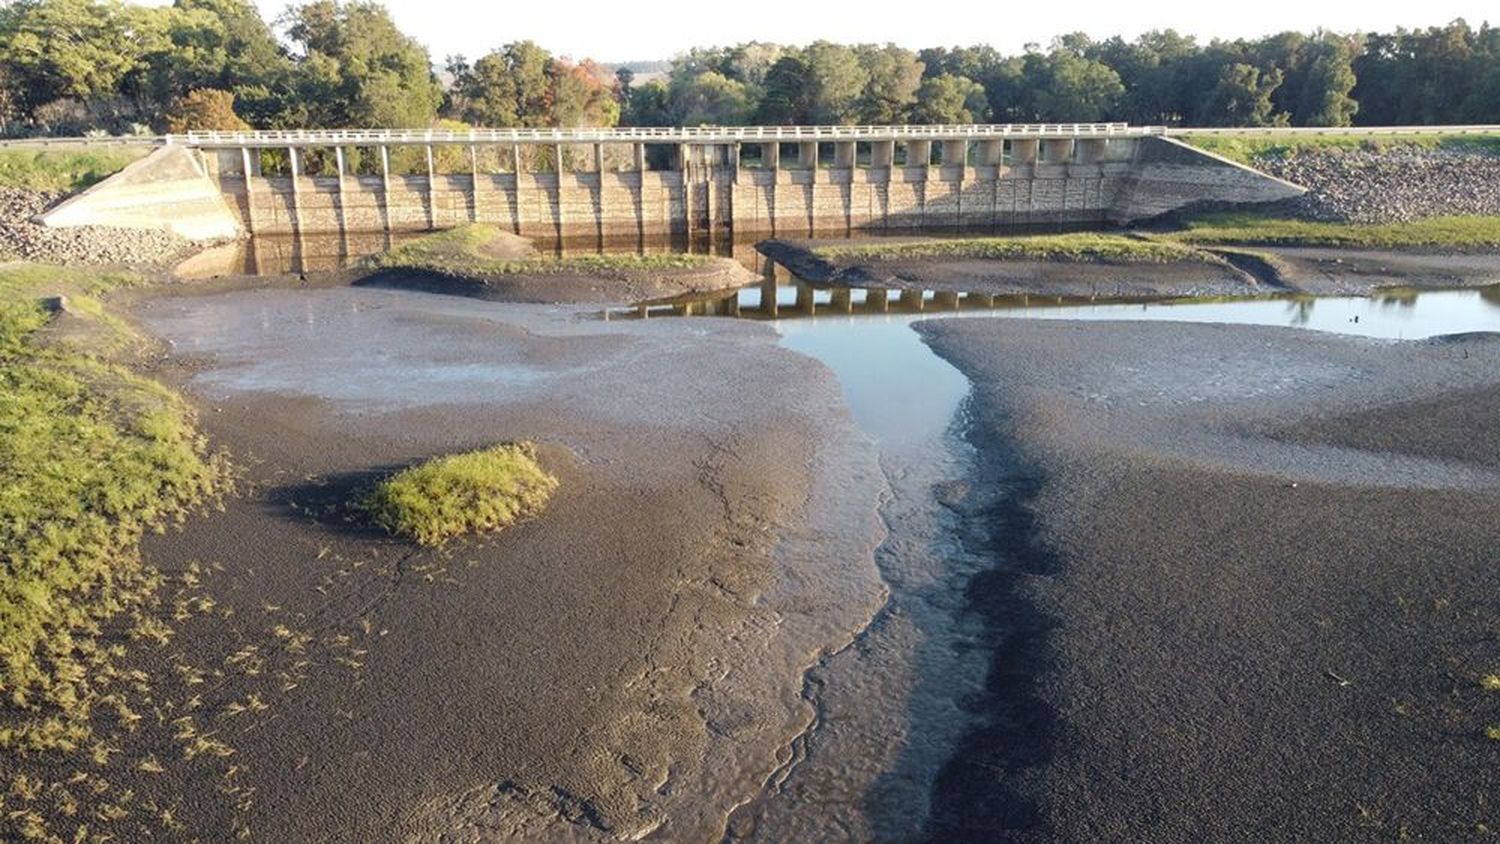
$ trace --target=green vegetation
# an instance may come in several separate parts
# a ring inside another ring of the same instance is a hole
[[[439,117],[479,126],[689,125],[759,123],[764,125],[932,122],[1033,122],[1121,120],[1148,125],[1233,126],[1319,126],[1495,123],[1500,119],[1500,45],[1493,27],[1463,22],[1387,33],[1281,32],[1261,38],[1205,41],[1171,30],[1097,40],[1075,31],[1009,55],[987,44],[910,50],[893,45],[816,42],[799,46],[761,42],[685,50],[672,61],[663,77],[638,83],[631,66],[610,69],[587,59],[571,61],[527,40],[495,45],[473,61],[459,55],[447,57],[440,80],[428,50],[399,28],[379,0],[309,0],[293,3],[272,27],[244,0],[185,0],[149,5],[99,0],[18,0],[0,6],[0,130],[9,135],[70,134],[235,126],[241,120],[257,128],[430,127]]]
[[[1402,135],[1341,134],[1310,133],[1306,134],[1265,136],[1223,135],[1194,135],[1183,139],[1201,149],[1247,165],[1254,165],[1257,159],[1282,156],[1307,151],[1327,149],[1362,149],[1374,151],[1403,147],[1430,149],[1474,150],[1500,154],[1500,134],[1477,133],[1473,134],[1431,133]]]
[[[1500,247],[1500,216],[1459,216],[1431,218],[1407,223],[1374,224],[1324,223],[1238,212],[1203,215],[1188,221],[1185,229],[1161,237],[1184,244],[1204,244],[1237,243],[1271,245],[1342,246],[1376,248],[1483,248]]]
[[[1207,255],[1184,245],[1168,241],[1098,233],[1070,233],[1070,234],[901,241],[887,243],[874,242],[821,246],[813,250],[816,256],[827,259],[852,258],[886,259],[921,258],[1019,259],[1161,263],[1183,260],[1211,260]]]
[[[437,458],[404,470],[381,482],[363,505],[380,526],[427,546],[439,546],[449,539],[467,533],[498,530],[541,510],[557,485],[557,480],[540,467],[530,443],[501,445],[477,451]]]
[[[376,268],[434,272],[455,277],[480,279],[523,274],[574,274],[620,272],[655,272],[701,267],[713,261],[711,256],[675,253],[647,254],[583,254],[555,258],[535,256],[525,241],[488,224],[466,224],[455,228],[423,236],[372,258],[370,264]]]
[[[147,154],[151,147],[101,143],[81,148],[55,149],[0,149],[0,186],[50,192],[70,192],[90,186]]]
[[[100,632],[111,618],[139,607],[155,588],[155,576],[140,563],[137,545],[144,532],[164,528],[228,487],[229,473],[224,456],[210,454],[186,402],[163,386],[135,374],[109,357],[140,341],[123,321],[109,317],[93,296],[109,288],[140,282],[134,275],[74,271],[67,268],[11,265],[0,269],[0,692],[0,751],[73,750],[89,735],[89,711],[108,702],[114,661],[124,650]],[[67,313],[55,317],[46,297],[67,295]]]

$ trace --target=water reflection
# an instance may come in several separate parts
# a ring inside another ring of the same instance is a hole
[[[721,316],[779,321],[886,318],[907,322],[915,318],[938,315],[1097,320],[1162,320],[1288,326],[1369,336],[1407,339],[1471,331],[1500,331],[1500,285],[1458,290],[1381,289],[1371,295],[1315,297],[1307,294],[1275,294],[1249,297],[1131,298],[1001,295],[961,291],[902,288],[815,286],[777,271],[751,287],[653,300],[603,312],[605,319],[652,318],[666,316]]]

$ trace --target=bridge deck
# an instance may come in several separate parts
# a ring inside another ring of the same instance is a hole
[[[682,127],[528,128],[453,130],[345,129],[232,132],[195,132],[165,136],[166,141],[201,148],[222,148],[353,145],[555,143],[707,144],[827,141],[886,141],[1125,138],[1162,134],[1160,127],[1134,127],[1124,123],[1063,123],[1059,124],[974,124],[952,125]]]

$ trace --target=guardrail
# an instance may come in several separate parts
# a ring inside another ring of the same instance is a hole
[[[229,147],[327,144],[334,145],[526,143],[715,143],[775,141],[901,140],[905,139],[936,140],[986,138],[1048,138],[1132,136],[1150,134],[1152,129],[1119,123],[1070,123],[1062,124],[1000,124],[852,126],[653,127],[432,130],[339,129],[238,132],[195,132],[164,137],[168,141],[196,147]]]
[[[212,148],[303,146],[351,146],[388,144],[603,143],[718,143],[776,141],[1024,139],[1228,135],[1232,136],[1361,135],[1389,136],[1435,134],[1500,134],[1500,125],[1455,125],[1356,127],[1249,127],[1215,128],[1132,126],[1126,123],[1049,123],[1045,124],[984,124],[861,126],[648,127],[433,130],[370,129],[268,130],[241,132],[191,132],[183,134],[88,137],[50,137],[0,139],[0,148],[57,147],[115,144],[156,146],[171,143]]]
[[[1248,127],[1212,128],[1168,127],[1163,132],[1168,136],[1220,135],[1241,136],[1256,136],[1337,135],[1352,136],[1369,135],[1500,134],[1500,125],[1424,125],[1420,126],[1337,127]]]

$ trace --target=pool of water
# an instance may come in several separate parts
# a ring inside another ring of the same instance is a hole
[[[994,296],[946,291],[816,288],[796,282],[774,286],[769,282],[727,294],[643,305],[611,312],[610,318],[675,315],[725,316],[771,320],[786,347],[815,357],[837,373],[858,424],[884,443],[915,442],[942,434],[969,388],[966,379],[930,351],[910,326],[919,319],[962,318],[1175,321],[1280,326],[1390,339],[1420,339],[1437,335],[1500,330],[1500,285],[1477,289],[1426,291],[1391,289],[1368,296],[1284,296],[1249,298],[1158,300],[1086,300],[1036,296]]]
[[[988,668],[987,652],[969,645],[981,636],[966,606],[966,590],[973,576],[996,564],[987,551],[960,542],[965,526],[934,491],[971,476],[976,454],[961,434],[968,379],[924,345],[911,323],[932,318],[1183,321],[1281,326],[1399,340],[1500,329],[1500,286],[1477,290],[1419,292],[1393,289],[1371,297],[1289,297],[1206,301],[1071,301],[1048,297],[999,297],[951,292],[813,288],[798,282],[782,286],[770,281],[729,294],[657,303],[611,313],[611,318],[701,315],[771,320],[784,346],[820,361],[837,375],[855,422],[877,441],[889,489],[882,513],[890,533],[875,558],[889,589],[888,603],[861,635],[858,645],[820,663],[808,675],[823,719],[799,747],[797,764],[731,828],[748,840],[809,840],[850,837],[902,840],[922,837],[935,774],[956,749],[967,719],[962,701],[983,685]]]

